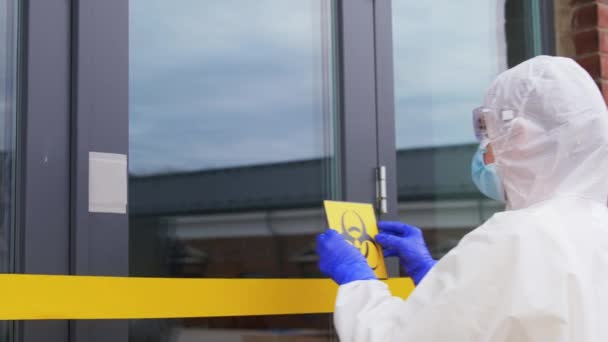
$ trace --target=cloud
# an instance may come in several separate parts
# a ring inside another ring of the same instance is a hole
[[[323,102],[331,94],[324,92],[326,80],[321,73],[322,59],[321,51],[320,6],[318,1],[283,2],[264,0],[255,2],[231,0],[209,4],[191,0],[177,7],[164,1],[134,1],[131,8],[130,143],[131,173],[154,173],[169,170],[191,170],[315,158],[325,154],[323,135],[325,117],[330,114],[323,108]]]
[[[12,141],[13,137],[13,133],[7,130],[13,130],[14,120],[15,115],[14,110],[14,98],[16,89],[14,89],[14,77],[16,77],[16,65],[14,65],[16,58],[16,54],[15,47],[11,45],[16,41],[16,37],[9,36],[9,32],[14,32],[8,28],[10,22],[8,16],[15,14],[8,11],[9,7],[6,0],[0,0],[0,150],[5,151],[9,148],[13,147]]]
[[[322,39],[330,40],[321,29],[329,1],[225,0],[211,3],[198,0],[183,0],[179,6],[163,0],[132,0],[130,4],[130,139],[131,173],[155,173],[170,170],[191,170],[315,158],[326,154],[328,141],[322,140],[331,116],[323,102],[332,100],[332,86],[322,71],[329,61],[323,60]],[[473,138],[470,123],[470,111],[481,103],[485,89],[504,64],[500,47],[505,41],[500,34],[504,19],[497,15],[498,1],[472,0],[467,6],[448,0],[429,2],[393,0],[397,147],[402,148],[470,142]]]
[[[395,78],[397,146],[401,148],[446,145],[473,141],[470,114],[472,109],[482,104],[483,96],[492,79],[505,67],[501,47],[504,42],[501,26],[505,24],[500,9],[504,0],[472,0],[465,6],[454,1],[439,0],[432,3],[393,1],[394,23]]]

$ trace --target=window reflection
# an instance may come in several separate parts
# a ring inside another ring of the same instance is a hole
[[[334,150],[335,83],[333,2],[326,0],[285,1],[271,0],[181,1],[179,6],[165,0],[130,0],[130,149],[129,206],[130,218],[130,267],[132,276],[260,278],[319,277],[314,250],[314,237],[325,222],[320,206],[324,198],[333,198],[338,181],[332,177],[336,161]],[[327,341],[332,334],[329,315],[292,316],[149,321],[132,321],[131,341],[227,341],[292,340],[298,336],[311,341]]]
[[[132,0],[130,11],[130,143],[131,173],[139,175],[222,168],[319,158],[329,156],[328,140],[322,139],[333,108],[332,79],[330,23],[327,19],[329,2],[320,0],[292,1],[263,0],[257,1],[234,0],[213,2],[192,0],[181,1],[179,6],[164,0]]]
[[[471,181],[470,164],[477,145],[471,123],[471,110],[482,104],[485,93],[494,77],[507,68],[540,53],[539,1],[503,0],[470,0],[465,4],[444,0],[429,2],[417,2],[394,0],[393,5],[396,135],[399,213],[400,219],[423,228],[429,246],[435,257],[440,257],[456,245],[461,237],[482,223],[495,212],[504,209],[500,204],[483,198]]]
[[[393,20],[395,64],[395,81],[397,132],[397,145],[398,149],[428,146],[437,146],[472,143],[474,138],[469,118],[471,110],[481,103],[485,90],[495,75],[506,68],[506,50],[504,8],[504,0],[467,0],[467,7],[457,2],[443,0],[426,3],[394,0],[393,5]]]
[[[14,203],[14,197],[13,193],[14,183],[15,124],[16,116],[16,107],[17,45],[16,2],[12,0],[0,0],[0,272],[8,272],[10,268],[8,247],[12,232],[13,221],[12,210]]]
[[[0,0],[0,272],[6,273],[13,272],[11,256],[14,236],[15,177],[15,136],[16,132],[17,74],[17,19],[17,0]],[[9,328],[9,322],[0,322],[0,340],[7,341],[11,338]]]

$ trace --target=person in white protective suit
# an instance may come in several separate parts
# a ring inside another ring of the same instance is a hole
[[[508,210],[496,214],[481,226],[466,235],[456,247],[436,263],[430,256],[418,229],[403,223],[380,223],[377,240],[390,254],[399,256],[402,266],[418,285],[407,300],[393,297],[385,284],[377,280],[359,253],[332,230],[318,236],[319,268],[340,284],[335,310],[335,326],[342,341],[415,341],[608,342],[608,116],[606,105],[595,82],[577,63],[567,58],[540,56],[527,61],[499,75],[488,91],[482,109],[476,111],[476,118],[484,122],[479,128],[481,135],[493,149],[495,168]]]

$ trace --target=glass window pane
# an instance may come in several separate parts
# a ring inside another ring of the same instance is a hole
[[[336,110],[333,1],[321,0],[290,1],[276,0],[182,1],[179,6],[164,0],[130,0],[130,164],[129,168],[130,266],[132,276],[249,278],[256,277],[319,277],[314,250],[314,236],[326,224],[320,204],[324,198],[335,198],[338,181],[335,177],[334,131]],[[326,336],[331,323],[326,315],[296,317],[276,317],[134,322],[133,339],[151,334],[161,338],[154,329],[170,329],[170,335],[202,332],[202,342],[215,340],[210,334],[226,330],[230,336],[242,336],[256,342],[255,336],[285,335],[285,330],[296,334],[303,329],[313,335]]]
[[[10,268],[10,258],[9,247],[12,236],[14,199],[15,133],[17,90],[16,82],[17,70],[17,17],[16,0],[0,0],[0,272],[8,272]]]
[[[15,198],[14,194],[15,184],[15,144],[17,89],[17,18],[17,0],[0,0],[0,273],[13,272],[12,262],[14,233],[14,214]],[[0,340],[5,341],[9,340],[9,322],[0,322]]]
[[[464,234],[477,227],[495,212],[503,209],[502,204],[483,198],[471,180],[470,163],[477,146],[471,123],[471,110],[481,105],[485,93],[491,82],[501,71],[541,52],[539,1],[505,0],[469,0],[466,6],[459,2],[444,0],[424,2],[394,0],[393,5],[396,134],[399,213],[400,219],[423,228],[429,246],[436,257],[441,257],[454,246]]]

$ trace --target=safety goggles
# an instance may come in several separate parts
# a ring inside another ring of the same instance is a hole
[[[492,120],[500,120],[506,122],[513,120],[515,117],[515,111],[506,109],[500,110],[483,107],[478,107],[473,110],[473,126],[476,138],[479,142],[487,140],[492,136],[496,136],[498,132],[494,132],[494,134],[488,133],[488,127],[487,122],[490,122]],[[496,127],[499,125],[494,125],[492,126]]]

